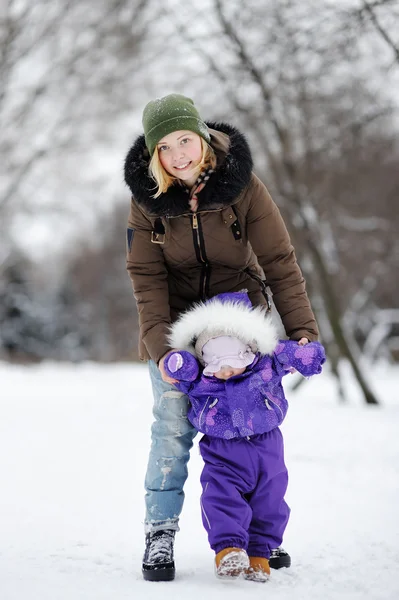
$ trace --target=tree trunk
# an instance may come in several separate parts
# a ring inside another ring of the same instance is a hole
[[[325,307],[334,336],[334,338],[340,351],[341,356],[347,358],[353,370],[355,376],[364,395],[365,400],[367,404],[378,405],[379,403],[376,397],[368,385],[353,354],[341,324],[339,308],[334,289],[331,283],[330,277],[321,253],[312,239],[308,239],[308,247],[314,260],[314,264],[317,270],[323,292],[323,298]]]

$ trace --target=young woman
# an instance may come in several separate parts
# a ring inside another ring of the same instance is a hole
[[[140,334],[140,359],[148,361],[154,396],[154,422],[152,428],[152,442],[146,478],[146,546],[143,564],[143,577],[148,580],[169,580],[174,578],[173,544],[184,499],[183,485],[187,477],[187,462],[196,431],[187,419],[188,398],[173,385],[176,381],[165,372],[164,361],[171,349],[168,343],[169,326],[193,303],[210,298],[218,294],[246,289],[253,305],[268,305],[267,285],[270,289],[288,337],[303,344],[317,339],[318,331],[305,289],[305,283],[280,212],[262,183],[252,171],[253,164],[250,150],[244,136],[231,125],[203,122],[191,99],[179,94],[172,94],[148,103],[143,112],[144,134],[136,140],[125,160],[125,180],[133,194],[127,232],[127,268],[131,278],[139,316]],[[290,566],[290,558],[281,548],[271,554],[270,567]]]

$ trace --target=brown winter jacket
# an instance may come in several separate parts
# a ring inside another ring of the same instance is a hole
[[[149,155],[144,143],[144,136],[140,136],[129,152],[125,162],[125,180],[133,194],[127,232],[127,266],[132,282],[139,315],[140,335],[140,359],[152,358],[157,363],[169,348],[166,337],[171,323],[195,301],[203,300],[223,292],[247,289],[253,304],[266,304],[265,297],[262,293],[262,280],[266,279],[287,334],[292,340],[306,337],[312,341],[317,339],[318,331],[305,289],[305,284],[287,231],[279,211],[262,182],[253,174],[250,150],[243,135],[229,125],[208,123],[211,135],[211,144],[216,153],[218,166],[199,196],[198,210],[195,215],[189,210],[187,189],[180,185],[174,185],[158,198],[153,199],[155,184],[148,174]]]

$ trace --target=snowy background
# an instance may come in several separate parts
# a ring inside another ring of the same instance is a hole
[[[223,584],[213,575],[213,558],[201,522],[199,503],[201,459],[195,444],[189,465],[190,473],[186,488],[186,500],[176,545],[176,581],[165,583],[143,582],[141,575],[143,544],[143,480],[149,446],[152,398],[146,366],[123,364],[108,366],[85,363],[78,366],[50,363],[26,368],[0,363],[1,398],[0,405],[0,600],[109,600],[174,599],[188,596],[193,600],[206,597],[210,600],[242,598],[346,600],[396,600],[399,596],[399,406],[397,401],[399,376],[398,367],[375,367],[373,380],[384,403],[384,407],[365,407],[350,379],[351,404],[338,405],[328,371],[288,394],[291,406],[283,427],[286,443],[286,459],[290,474],[288,500],[293,512],[283,543],[292,556],[293,568],[272,573],[272,580],[264,585],[243,581]]]
[[[191,0],[144,0],[79,0],[0,0],[0,600],[140,600],[191,596],[192,600],[252,597],[285,600],[397,600],[399,596],[399,322],[398,295],[399,241],[398,181],[399,0]],[[176,544],[176,582],[152,584],[142,581],[144,478],[150,440],[152,394],[145,366],[131,363],[137,356],[137,316],[125,265],[125,231],[130,195],[123,181],[123,160],[130,145],[141,131],[141,113],[148,100],[175,91],[191,96],[205,119],[230,122],[248,135],[258,172],[282,211],[296,249],[335,377],[326,373],[289,394],[291,407],[284,426],[290,481],[288,499],[293,511],[284,544],[294,560],[292,569],[274,572],[265,588],[243,580],[228,586],[216,580],[199,507],[201,460],[196,447],[192,451],[186,501]],[[367,406],[346,364],[348,348],[382,406]],[[348,403],[337,400],[337,381]]]

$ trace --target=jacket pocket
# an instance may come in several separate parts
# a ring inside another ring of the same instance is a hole
[[[280,425],[283,421],[286,415],[288,407],[288,403],[285,399],[281,400],[281,404],[271,399],[269,396],[265,395],[265,404],[268,410],[272,410],[276,416],[277,420],[277,424]]]

